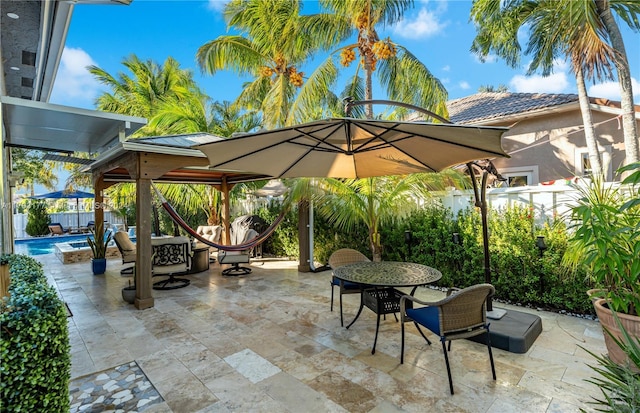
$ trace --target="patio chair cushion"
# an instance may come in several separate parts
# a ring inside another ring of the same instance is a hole
[[[198,226],[196,230],[197,234],[201,235],[204,238],[211,242],[215,243],[219,243],[220,241],[222,230],[222,226],[218,225],[204,225],[202,226]]]
[[[70,231],[68,230],[70,229],[64,229],[60,223],[52,223],[48,225],[48,229],[49,229],[51,235],[62,235]]]

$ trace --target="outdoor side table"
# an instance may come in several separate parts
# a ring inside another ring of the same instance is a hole
[[[192,257],[191,267],[188,273],[191,274],[206,271],[209,269],[210,260],[209,259],[209,246],[205,247],[199,247],[192,249],[193,256]]]
[[[376,330],[372,351],[374,355],[379,330],[380,316],[400,311],[399,299],[404,293],[393,287],[413,287],[410,294],[414,294],[418,286],[429,284],[439,280],[442,276],[441,272],[431,267],[415,263],[383,261],[381,262],[360,262],[339,267],[334,270],[334,275],[341,280],[357,283],[365,285],[361,293],[361,302],[357,313],[353,320],[346,328],[348,329],[359,317],[364,306],[372,310],[377,315]]]

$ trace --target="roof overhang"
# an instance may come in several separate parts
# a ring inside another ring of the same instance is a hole
[[[209,166],[209,160],[199,149],[155,143],[144,139],[133,139],[117,143],[104,152],[90,165],[83,170],[94,173],[99,172],[107,185],[124,182],[136,182],[131,176],[125,165],[130,165],[130,156],[139,154],[145,156],[146,162],[145,168],[155,164],[161,165],[166,171],[153,178],[154,182],[161,183],[206,184],[220,187],[224,182],[229,185],[260,180],[267,180],[272,177],[266,175],[236,171],[212,170]]]
[[[134,132],[146,124],[146,119],[137,117],[83,109],[3,96],[0,98],[2,118],[5,132],[5,146],[26,148],[69,153],[76,152],[83,152],[91,154],[98,153]]]

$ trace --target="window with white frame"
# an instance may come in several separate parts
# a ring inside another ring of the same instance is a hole
[[[575,176],[586,176],[592,173],[591,163],[588,150],[585,148],[576,148],[575,157]],[[611,162],[611,158],[612,146],[610,145],[600,146],[601,151],[600,154],[601,163],[605,177],[605,180],[610,181],[612,178],[613,174]]]
[[[516,187],[538,184],[538,166],[526,166],[524,167],[501,168],[499,172],[506,180],[501,186]]]

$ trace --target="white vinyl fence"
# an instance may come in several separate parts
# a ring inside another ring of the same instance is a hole
[[[517,205],[527,208],[532,208],[536,224],[540,225],[555,218],[563,220],[568,223],[570,219],[570,207],[575,204],[579,193],[576,189],[568,185],[537,185],[530,186],[507,188],[488,188],[486,192],[486,198],[489,209],[498,210]],[[462,191],[453,189],[445,192],[440,197],[444,206],[452,210],[455,216],[459,211],[472,207],[475,201],[473,190]]]
[[[64,228],[73,227],[77,227],[79,222],[81,226],[86,226],[87,223],[94,220],[94,212],[80,212],[79,214],[75,211],[69,211],[67,212],[62,212],[49,214],[52,223],[59,222]],[[25,230],[27,223],[27,213],[13,215],[14,237],[16,239],[29,237]],[[104,211],[104,221],[110,225],[120,226],[124,224],[123,219],[108,211]]]

